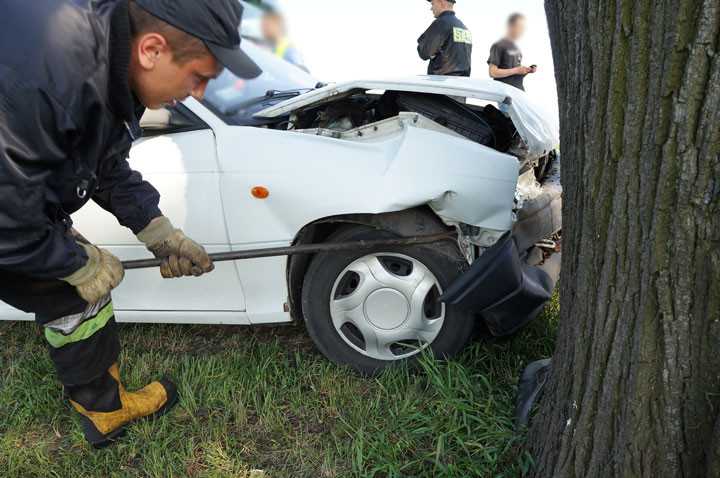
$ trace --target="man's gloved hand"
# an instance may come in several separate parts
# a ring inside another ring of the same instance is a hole
[[[88,262],[80,269],[71,275],[60,279],[76,287],[77,293],[86,301],[90,304],[96,304],[116,287],[120,284],[124,277],[124,270],[119,259],[106,250],[98,248],[94,245],[79,243],[85,250],[88,256]]]
[[[138,239],[146,245],[149,251],[153,253],[156,258],[162,259],[161,272],[163,278],[177,278],[185,276],[200,276],[214,270],[214,265],[203,247],[189,238],[179,229],[175,229],[167,218],[162,217],[149,225],[137,235]]]

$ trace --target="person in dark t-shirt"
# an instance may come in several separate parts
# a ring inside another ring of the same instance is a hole
[[[492,46],[488,61],[490,77],[520,89],[524,90],[524,79],[526,75],[537,72],[537,65],[529,67],[522,65],[522,53],[515,43],[524,35],[526,24],[525,18],[522,14],[516,13],[511,16],[508,20],[508,32],[505,38],[501,39]]]

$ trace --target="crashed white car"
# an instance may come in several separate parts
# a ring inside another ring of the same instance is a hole
[[[129,271],[113,297],[119,322],[218,324],[271,324],[303,319],[318,348],[335,363],[347,364],[369,374],[403,358],[413,362],[424,347],[432,347],[436,355],[451,355],[461,348],[480,315],[495,335],[511,334],[535,316],[552,291],[555,277],[533,266],[558,262],[535,245],[560,231],[558,134],[543,112],[531,106],[524,93],[498,82],[449,77],[410,77],[326,85],[248,42],[242,46],[265,72],[255,80],[240,80],[227,72],[210,84],[204,101],[189,100],[175,108],[151,112],[143,120],[145,135],[132,148],[130,163],[162,193],[161,210],[209,252],[421,236],[454,232],[454,239],[427,245],[404,245],[217,263],[216,271],[198,279],[162,280],[157,269]],[[127,260],[148,258],[149,254],[133,235],[97,206],[89,205],[73,217],[77,229],[92,242]],[[0,302],[0,317],[7,320],[30,319]],[[507,105],[507,115],[495,107],[500,103]]]

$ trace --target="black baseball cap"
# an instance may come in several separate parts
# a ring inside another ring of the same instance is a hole
[[[255,78],[263,72],[255,63],[240,47],[241,38],[239,30],[242,18],[243,8],[238,0],[133,0],[142,8],[167,23],[187,33],[204,41],[208,48],[223,65],[234,74],[242,78],[249,79]]]

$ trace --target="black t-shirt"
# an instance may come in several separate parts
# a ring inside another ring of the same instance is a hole
[[[506,39],[502,39],[494,44],[491,49],[488,64],[494,64],[501,69],[510,69],[518,67],[522,65],[522,53],[518,47],[512,42]],[[500,81],[520,89],[524,91],[524,86],[523,84],[524,76],[520,75],[514,75],[507,77],[494,79]]]

